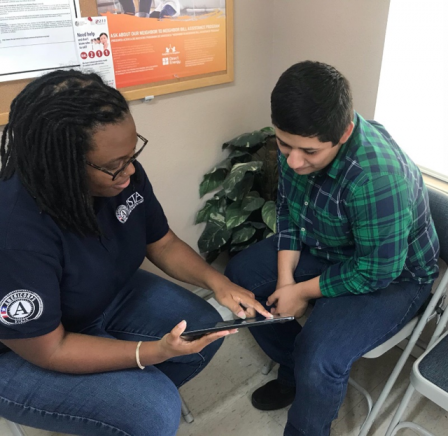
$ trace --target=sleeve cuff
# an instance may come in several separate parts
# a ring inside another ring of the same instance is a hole
[[[302,243],[297,237],[295,234],[282,233],[278,233],[276,234],[277,242],[277,251],[286,250],[301,251],[302,249]]]
[[[332,265],[323,272],[320,277],[319,282],[320,289],[323,296],[328,297],[335,297],[348,294],[359,294],[366,293],[357,289],[357,285],[358,281],[356,280],[351,281],[350,285],[347,287],[346,281],[342,278],[341,263],[336,264]]]

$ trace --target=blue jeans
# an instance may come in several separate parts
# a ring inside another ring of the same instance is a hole
[[[345,396],[351,365],[364,354],[390,338],[414,317],[429,295],[431,284],[421,285],[413,282],[399,283],[393,282],[386,288],[368,294],[358,295],[351,294],[333,298],[321,298],[316,300],[311,314],[303,328],[295,322],[252,328],[251,333],[265,353],[279,365],[278,379],[284,383],[296,387],[296,397],[289,411],[284,436],[329,436],[331,423],[336,417]],[[233,258],[227,267],[226,274],[231,280],[253,292],[263,305],[275,289],[277,280],[277,253],[274,238],[269,238],[245,250]],[[331,263],[311,255],[305,246],[294,274],[296,282],[305,281],[320,275]]]
[[[147,366],[145,370],[131,369],[87,375],[75,375],[59,373],[40,368],[24,360],[11,351],[0,355],[0,416],[18,423],[47,430],[86,436],[174,436],[179,425],[181,404],[177,388],[198,374],[209,362],[221,344],[221,340],[213,343],[199,353],[175,358],[154,366]],[[155,275],[139,270],[98,320],[81,332],[85,334],[134,341],[156,341],[172,329],[177,323],[184,319],[190,324],[222,321],[220,315],[210,304],[183,288]]]

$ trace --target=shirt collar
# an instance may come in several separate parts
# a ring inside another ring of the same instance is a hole
[[[354,112],[354,116],[353,120],[354,124],[353,132],[347,142],[342,145],[334,160],[330,164],[325,171],[330,178],[336,179],[339,173],[343,170],[345,163],[345,158],[355,131],[358,125],[359,121],[358,113]]]

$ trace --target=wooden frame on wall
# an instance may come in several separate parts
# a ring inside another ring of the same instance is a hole
[[[155,96],[204,87],[232,82],[234,79],[234,28],[233,23],[234,15],[234,0],[226,0],[226,70],[212,73],[169,80],[165,81],[133,86],[119,89],[120,91],[128,101],[142,99],[148,96]],[[0,125],[4,125],[8,122],[9,110],[12,101],[32,79],[25,79],[0,83]],[[96,0],[80,0],[81,14],[84,17],[98,15],[97,5]]]

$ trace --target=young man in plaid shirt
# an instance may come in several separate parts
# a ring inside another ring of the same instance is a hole
[[[365,119],[353,110],[349,81],[334,68],[322,63],[307,61],[292,66],[281,76],[271,95],[272,121],[277,135],[279,176],[276,236],[254,245],[231,260],[226,273],[236,283],[248,289],[274,313],[302,316],[311,301],[314,307],[303,328],[297,323],[278,324],[252,329],[252,334],[269,357],[280,364],[277,378],[256,390],[252,396],[252,405],[261,410],[275,410],[291,404],[284,435],[324,436],[330,434],[331,422],[336,418],[346,392],[350,369],[354,361],[392,336],[414,317],[429,295],[433,281],[438,275],[438,240],[430,213],[427,191],[418,168],[396,143],[382,125]]]

